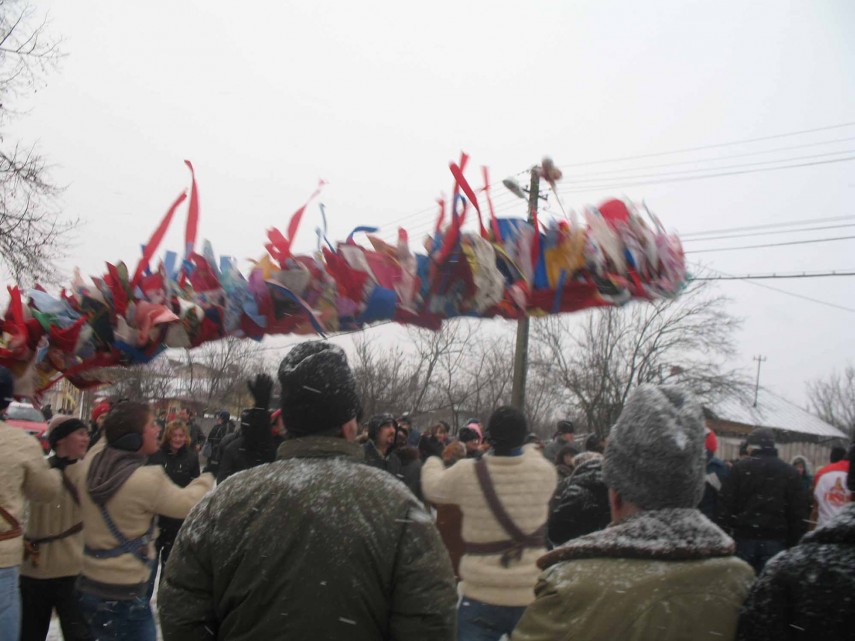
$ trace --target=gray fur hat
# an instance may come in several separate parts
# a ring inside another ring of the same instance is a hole
[[[648,385],[639,386],[630,396],[609,435],[603,465],[605,483],[624,499],[645,510],[673,508],[692,508],[697,506],[703,493],[705,475],[704,424],[701,406],[690,392],[675,386]]]

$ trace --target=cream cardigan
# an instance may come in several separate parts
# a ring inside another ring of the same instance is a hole
[[[517,526],[526,534],[533,533],[547,521],[548,504],[557,484],[557,471],[534,447],[527,447],[521,456],[486,456],[485,460],[497,494],[506,511]],[[465,542],[486,543],[506,540],[510,538],[492,514],[480,487],[475,471],[473,459],[461,460],[446,470],[438,457],[430,457],[422,467],[422,491],[429,501],[440,504],[457,504],[462,511],[462,536]],[[536,562],[546,549],[527,548],[519,561],[512,561],[508,568],[501,565],[500,555],[463,555],[460,566],[463,595],[492,605],[509,606],[526,606],[534,600],[534,587],[540,573]]]

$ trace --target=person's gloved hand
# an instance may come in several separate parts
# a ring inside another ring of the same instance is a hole
[[[268,409],[273,386],[273,380],[268,374],[257,374],[253,380],[247,382],[247,386],[254,399],[254,408]]]

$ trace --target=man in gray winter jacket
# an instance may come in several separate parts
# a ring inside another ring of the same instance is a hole
[[[190,513],[177,539],[158,597],[164,640],[246,639],[453,640],[457,597],[450,562],[431,518],[403,484],[387,473],[364,464],[361,448],[354,442],[360,405],[353,377],[342,349],[321,341],[302,343],[291,350],[280,365],[282,415],[289,437],[279,448],[277,461],[231,476]]]

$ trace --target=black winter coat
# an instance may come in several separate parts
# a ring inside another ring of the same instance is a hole
[[[240,434],[232,440],[221,442],[220,453],[217,474],[217,482],[220,483],[235,473],[276,460],[276,447],[271,430],[269,414],[266,410],[255,408],[244,412],[241,418]]]
[[[163,467],[168,477],[177,485],[183,488],[200,475],[200,469],[198,455],[192,447],[187,445],[180,448],[177,452],[173,453],[168,443],[164,443],[159,451],[149,457],[147,465],[159,465]],[[184,520],[160,516],[157,521],[163,539],[173,540]]]
[[[757,452],[750,458],[737,462],[723,484],[719,497],[719,525],[737,539],[774,540],[783,541],[788,548],[795,545],[807,529],[807,520],[809,516],[809,504],[798,473],[792,466],[779,459],[775,449],[765,449]]]
[[[421,474],[422,462],[419,456],[419,452],[415,447],[398,447],[392,455],[397,457],[401,464],[400,476],[403,481],[407,486],[420,501],[424,501],[421,489]]]
[[[387,474],[364,465],[361,448],[340,438],[305,437],[288,440],[280,446],[277,462],[253,469],[220,485],[192,510],[170,557],[157,600],[164,639],[274,640],[285,639],[368,641],[453,641],[457,596],[450,562],[430,516],[405,487]]]
[[[855,638],[855,503],[851,503],[825,525],[806,535],[796,547],[771,559],[752,589],[741,611],[737,635],[738,641],[846,640]]]
[[[377,448],[372,440],[368,440],[363,445],[365,463],[371,466],[388,472],[403,482],[401,459],[392,452],[384,457]]]
[[[552,547],[556,547],[571,539],[605,528],[611,521],[607,487],[603,479],[602,460],[598,458],[579,465],[571,476],[561,479],[551,501],[547,527],[548,540]]]

